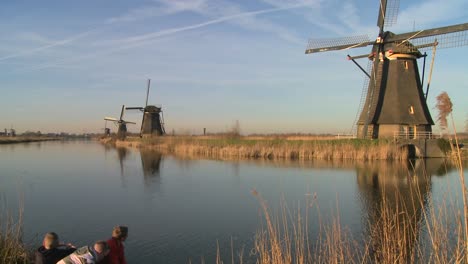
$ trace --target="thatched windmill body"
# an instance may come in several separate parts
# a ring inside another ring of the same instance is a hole
[[[123,104],[122,107],[120,117],[119,119],[114,118],[110,117],[105,117],[104,120],[114,122],[118,127],[117,135],[117,139],[121,140],[125,140],[127,133],[127,124],[135,124],[137,123],[123,120],[124,113],[125,109],[125,107]]]
[[[424,71],[421,78],[418,67],[417,59],[427,57],[420,52],[428,48],[444,48],[468,45],[467,37],[468,23],[399,34],[395,34],[384,30],[384,27],[396,22],[399,0],[380,0],[377,25],[380,29],[379,34],[375,41],[370,41],[367,35],[337,39],[310,40],[305,54],[328,51],[347,49],[372,45],[372,52],[368,55],[349,57],[369,78],[368,90],[363,92],[365,96],[357,123],[357,136],[363,138],[372,138],[391,137],[397,134],[406,134],[413,138],[419,136],[426,137],[431,135],[433,123],[426,101],[429,85],[425,95],[423,91]],[[354,60],[359,58],[369,58],[371,65],[369,73]]]
[[[148,105],[148,101],[150,86],[150,79],[148,79],[147,91],[146,102],[144,107],[127,107],[126,110],[139,110],[143,112],[143,116],[141,125],[140,136],[160,136],[165,134],[163,113],[162,106]]]

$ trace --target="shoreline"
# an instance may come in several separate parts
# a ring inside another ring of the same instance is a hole
[[[304,137],[297,139],[263,137],[225,137],[219,136],[215,137],[197,136],[165,136],[149,138],[129,137],[124,141],[118,140],[111,138],[104,138],[98,139],[101,143],[117,147],[134,148],[159,151],[164,154],[173,154],[181,156],[205,157],[219,159],[286,160],[298,160],[302,161],[315,160],[408,160],[409,154],[407,150],[388,140],[335,139],[326,138],[322,139]]]
[[[27,143],[36,142],[51,141],[55,141],[62,140],[62,138],[58,138],[40,137],[23,137],[19,136],[17,137],[0,137],[0,144],[8,144]]]

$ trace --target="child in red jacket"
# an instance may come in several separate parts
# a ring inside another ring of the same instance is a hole
[[[128,227],[124,226],[115,226],[112,233],[112,238],[110,238],[107,242],[109,246],[110,250],[110,252],[106,257],[101,263],[110,264],[127,264],[125,257],[124,251],[124,247],[123,243],[126,239],[128,235]]]

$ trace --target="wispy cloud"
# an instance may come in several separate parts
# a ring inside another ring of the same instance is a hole
[[[186,11],[199,12],[207,5],[207,0],[193,0],[189,1],[173,0],[155,0],[153,5],[149,5],[132,9],[121,15],[107,19],[105,23],[110,23],[110,24],[122,22],[132,22],[146,19],[154,17],[174,14]]]
[[[8,55],[1,57],[0,56],[0,61],[4,61],[10,59],[33,54],[52,48],[69,44],[77,40],[85,37],[98,30],[90,30],[73,36],[63,40],[58,41],[32,49],[22,51]]]
[[[43,45],[48,45],[57,42],[57,40],[52,39],[45,36],[37,33],[35,32],[23,32],[16,34],[16,38],[20,40],[30,42],[37,43]]]
[[[237,23],[247,25],[252,29],[258,28],[266,29],[268,26],[268,31],[272,31],[274,27],[273,24],[263,23],[259,23],[257,27],[254,22],[259,22],[252,19],[254,17],[261,15],[303,7],[310,4],[296,4],[287,6],[277,7],[254,11],[239,12],[235,13],[232,11],[239,11],[240,9],[231,5],[224,6],[222,10],[217,11],[223,14],[223,16],[200,23],[187,26],[168,29],[126,38],[120,40],[121,42],[132,43],[137,43],[147,41],[164,36],[170,35],[186,31],[226,22],[231,22],[235,21]],[[207,12],[206,10],[201,13],[212,15],[212,12]],[[282,29],[279,25],[277,28]],[[246,19],[250,17],[250,21]]]
[[[125,38],[115,41],[116,48],[111,48],[101,52],[97,52],[90,54],[78,56],[68,59],[50,63],[42,64],[27,70],[39,70],[52,67],[58,67],[67,63],[76,62],[101,56],[144,45],[163,37],[172,35],[213,25],[235,20],[244,19],[250,17],[266,14],[288,10],[302,7],[309,4],[296,4],[296,5],[277,7],[254,11],[243,12],[225,16],[199,23],[187,26],[167,29],[145,34]],[[279,27],[281,31],[279,34],[283,34],[284,38],[288,38],[292,41],[298,42],[300,41],[293,36],[288,34],[286,30]],[[259,22],[258,27],[262,27],[264,30],[268,28],[274,31],[274,25],[266,23],[262,24]],[[244,20],[242,23],[247,26],[248,25],[253,26],[253,21]]]

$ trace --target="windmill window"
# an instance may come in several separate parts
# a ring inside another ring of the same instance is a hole
[[[408,110],[409,112],[409,114],[413,115],[414,113],[414,107],[413,106],[409,106]]]
[[[408,61],[406,61],[404,63],[406,71],[408,68]]]

